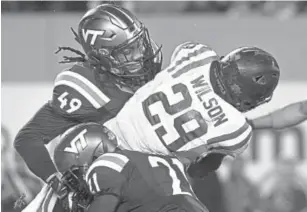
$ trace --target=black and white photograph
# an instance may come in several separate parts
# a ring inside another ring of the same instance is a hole
[[[10,1],[1,1],[1,212],[307,212],[307,1],[86,1]]]

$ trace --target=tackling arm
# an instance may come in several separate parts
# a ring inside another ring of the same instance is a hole
[[[119,203],[119,199],[117,196],[111,195],[104,195],[96,197],[87,210],[87,212],[95,212],[103,210],[105,212],[115,212]]]
[[[193,178],[202,178],[206,176],[209,172],[217,170],[220,166],[225,156],[235,157],[241,154],[247,147],[252,136],[252,130],[250,126],[246,121],[243,115],[241,116],[235,116],[237,117],[230,126],[232,129],[229,133],[218,136],[207,140],[208,154],[202,158],[198,161],[190,165],[187,170],[189,175]]]
[[[56,173],[56,169],[51,159],[48,151],[44,144],[46,144],[69,128],[75,125],[76,123],[71,122],[59,115],[54,113],[48,103],[43,106],[25,126],[20,130],[15,139],[14,144],[15,148],[24,160],[30,170],[36,175],[45,181],[53,174]]]
[[[206,176],[209,173],[218,169],[220,166],[223,160],[226,155],[217,153],[211,153],[196,163],[193,163],[193,164],[189,166],[188,171],[189,176],[193,178],[202,178]]]
[[[306,120],[307,120],[307,100],[306,100],[299,102],[288,105],[269,114],[264,116],[259,117],[255,119],[249,121],[254,129],[265,129],[269,128],[278,129],[283,129],[285,128],[294,126]]]

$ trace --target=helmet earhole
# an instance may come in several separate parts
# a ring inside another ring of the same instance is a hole
[[[263,84],[262,85],[266,84],[266,80],[265,76],[261,75],[259,76],[257,76],[253,78],[253,81],[259,84]]]

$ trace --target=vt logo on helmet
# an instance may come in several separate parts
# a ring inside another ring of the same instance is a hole
[[[111,4],[103,4],[89,11],[84,15],[79,24],[78,33],[75,33],[77,41],[81,44],[91,65],[93,65],[100,73],[109,74],[119,83],[133,89],[141,86],[151,80],[161,69],[162,58],[161,47],[158,47],[150,37],[147,29],[133,14],[121,7]]]
[[[240,111],[243,112],[250,110],[258,106],[271,100],[274,91],[279,81],[280,71],[277,61],[271,54],[257,47],[241,47],[229,53],[229,54],[222,58],[220,64],[212,65],[213,72],[213,76],[216,80],[216,86],[219,87],[219,95]]]
[[[53,156],[53,160],[57,169],[62,175],[61,181],[68,187],[70,191],[74,192],[73,201],[75,201],[78,206],[83,208],[87,208],[93,199],[93,197],[90,193],[85,181],[85,175],[88,168],[94,160],[106,152],[114,150],[117,146],[117,140],[115,136],[111,131],[99,124],[95,123],[82,123],[67,130],[60,138],[58,143],[55,148]]]
[[[107,31],[103,30],[89,30],[85,31],[85,29],[82,29],[82,34],[85,41],[87,42],[89,35],[93,35],[92,36],[90,43],[92,45],[94,45],[98,35],[101,36]],[[112,37],[108,38],[105,39],[108,39],[112,40]]]

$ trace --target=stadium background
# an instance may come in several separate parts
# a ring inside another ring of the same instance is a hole
[[[192,40],[209,45],[222,55],[239,46],[254,45],[271,52],[277,59],[281,68],[281,81],[271,103],[265,105],[248,114],[248,118],[267,113],[284,105],[307,98],[307,72],[306,68],[307,30],[306,2],[262,2],[258,3],[212,2],[127,2],[122,3],[134,11],[147,26],[153,39],[163,45],[164,67],[168,64],[173,48],[182,42]],[[40,188],[39,182],[27,172],[22,161],[12,148],[12,142],[19,129],[27,122],[40,106],[50,98],[52,90],[52,82],[58,72],[69,66],[57,64],[63,54],[53,55],[59,45],[78,47],[69,28],[77,28],[78,21],[87,9],[99,2],[2,2],[1,24],[2,94],[1,146],[2,174],[2,211],[7,212],[12,211],[12,205],[21,193],[25,193],[28,202]],[[212,211],[248,212],[257,211],[300,212],[307,211],[307,122],[296,127],[283,131],[257,131],[249,148],[243,156],[235,161],[227,160],[217,174],[212,174],[204,181],[194,181],[200,199],[204,201]]]

